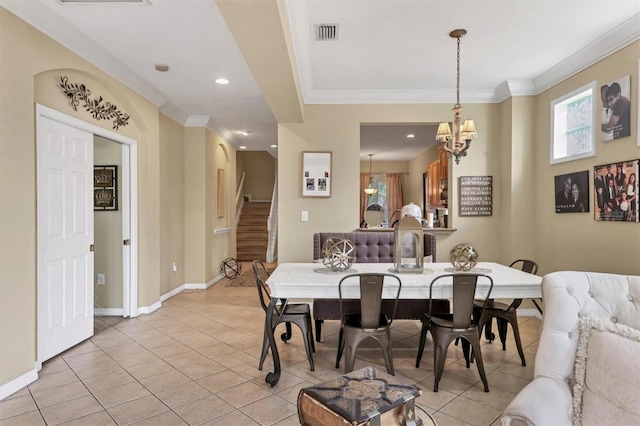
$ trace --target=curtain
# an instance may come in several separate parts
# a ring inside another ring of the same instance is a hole
[[[402,179],[402,173],[397,173],[395,174],[386,174],[387,198],[387,210],[389,222],[387,226],[392,227],[392,221],[392,216],[394,221],[401,218],[399,215],[393,216],[394,212],[401,209],[404,204],[403,200]]]
[[[362,222],[364,219],[364,213],[367,207],[368,207],[369,195],[364,193],[364,189],[369,186],[369,179],[370,175],[367,173],[361,173],[360,176],[360,221]]]

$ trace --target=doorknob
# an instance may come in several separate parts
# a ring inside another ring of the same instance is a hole
[[[126,239],[123,241],[123,245],[127,245],[126,246],[130,245],[130,239]]]

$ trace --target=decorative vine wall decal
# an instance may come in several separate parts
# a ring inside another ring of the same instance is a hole
[[[117,129],[121,126],[126,126],[130,117],[129,114],[118,111],[117,106],[103,100],[102,96],[92,100],[90,97],[91,93],[89,89],[83,84],[70,83],[67,76],[60,76],[60,81],[59,85],[63,90],[70,102],[70,104],[76,112],[81,100],[84,102],[83,107],[92,114],[93,118],[99,121],[102,120],[113,119],[113,129]]]

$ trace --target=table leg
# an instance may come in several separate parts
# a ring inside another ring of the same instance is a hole
[[[274,372],[269,372],[264,380],[273,387],[277,384],[280,378],[281,370],[281,366],[277,347],[273,330],[273,312],[278,300],[277,298],[271,298],[271,300],[266,313],[265,322],[265,330],[268,334],[269,345],[273,360],[274,368]]]

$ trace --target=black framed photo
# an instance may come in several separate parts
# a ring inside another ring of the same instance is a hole
[[[556,213],[586,213],[590,211],[589,202],[589,172],[587,170],[578,172],[560,175],[554,177],[555,189],[555,209]]]
[[[94,211],[118,211],[117,172],[117,165],[96,165],[94,168]]]
[[[594,167],[594,221],[639,222],[638,203],[638,177],[640,160],[629,160],[620,162],[598,165]]]

